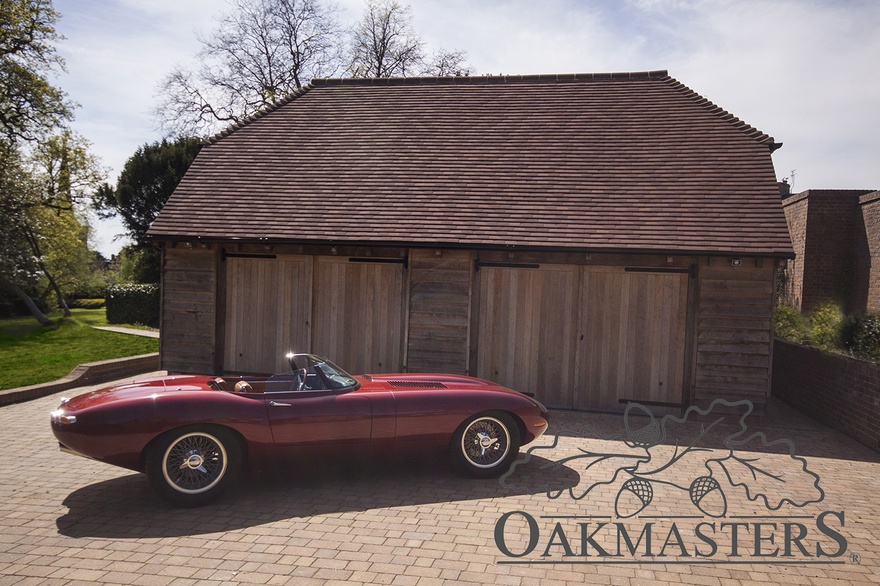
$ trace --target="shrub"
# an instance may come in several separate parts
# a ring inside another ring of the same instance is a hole
[[[843,347],[843,334],[845,315],[839,306],[833,303],[826,303],[813,310],[810,315],[810,335],[809,340],[812,345],[827,350],[839,349]]]
[[[140,324],[152,327],[159,327],[160,295],[160,289],[158,284],[122,284],[108,288],[106,300],[107,314],[107,322],[113,324]]]
[[[848,319],[844,331],[844,343],[847,349],[856,357],[875,361],[880,360],[880,315],[861,315]]]
[[[780,305],[775,308],[773,312],[773,330],[775,335],[797,343],[804,343],[809,339],[810,331],[808,319],[795,307],[787,305]]]
[[[76,299],[68,300],[68,305],[70,308],[93,309],[102,309],[105,305],[105,299],[101,298],[85,298],[81,299]]]

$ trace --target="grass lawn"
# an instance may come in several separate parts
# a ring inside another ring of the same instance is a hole
[[[0,390],[51,381],[65,376],[79,364],[156,352],[159,347],[159,339],[96,330],[92,326],[107,326],[105,309],[74,309],[72,318],[61,318],[60,313],[49,316],[58,323],[56,327],[42,328],[33,317],[0,320]]]

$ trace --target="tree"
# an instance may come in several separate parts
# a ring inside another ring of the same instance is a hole
[[[412,11],[408,5],[401,5],[395,0],[367,0],[367,7],[361,20],[351,31],[348,72],[353,77],[372,78],[404,77],[416,74],[441,76],[470,75],[473,69],[465,63],[466,53],[459,51],[438,50],[429,60],[425,54],[425,44],[412,25]]]
[[[232,11],[222,16],[216,29],[207,37],[200,39],[202,48],[197,57],[200,66],[194,71],[178,66],[164,79],[160,91],[160,102],[155,112],[159,125],[171,135],[204,135],[216,131],[218,127],[238,122],[300,88],[312,78],[332,75],[339,69],[341,62],[340,32],[335,16],[336,8],[322,6],[318,0],[232,0]]]
[[[107,184],[102,185],[95,196],[94,205],[102,217],[119,216],[132,239],[138,244],[145,244],[145,235],[150,225],[181,180],[201,148],[201,139],[193,137],[182,137],[170,142],[166,140],[142,145],[126,162],[114,188]]]
[[[0,286],[15,294],[42,325],[49,325],[53,322],[42,312],[26,289],[33,289],[38,274],[33,264],[33,257],[25,240],[19,230],[18,221],[24,212],[19,200],[24,199],[24,192],[29,192],[33,186],[27,179],[19,151],[0,141]]]
[[[166,140],[142,145],[126,162],[114,188],[105,183],[96,193],[93,204],[101,217],[119,216],[134,244],[122,250],[123,278],[133,282],[154,283],[159,281],[160,265],[159,252],[146,241],[146,232],[184,175],[201,148],[201,139],[192,137],[183,137],[171,142]]]
[[[396,76],[406,76],[422,69],[424,58],[424,42],[415,32],[411,24],[412,18],[410,6],[401,6],[396,0],[368,0],[366,10],[361,20],[352,31],[349,70],[349,74],[354,77],[386,78]]]
[[[53,45],[60,38],[54,27],[58,16],[50,0],[0,0],[0,254],[0,284],[21,298],[38,320],[45,325],[51,322],[40,310],[32,297],[40,288],[55,294],[58,304],[69,314],[62,288],[74,282],[89,260],[87,221],[77,215],[78,209],[103,177],[103,173],[84,140],[65,129],[75,105],[67,100],[65,93],[50,83],[49,78],[65,68]]]
[[[51,132],[71,118],[73,106],[66,98],[65,94],[48,81],[49,76],[64,68],[63,60],[58,56],[52,43],[59,38],[54,27],[58,14],[48,0],[0,0],[0,136],[11,144],[20,140],[34,141],[41,136]]]
[[[29,202],[30,208],[21,218],[20,227],[28,242],[41,272],[48,282],[66,316],[71,315],[62,290],[63,278],[67,278],[69,286],[77,282],[77,273],[88,264],[88,226],[77,217],[77,210],[82,208],[103,180],[106,174],[95,157],[88,152],[89,145],[85,140],[68,130],[38,144],[32,156],[33,164],[33,176],[37,183],[36,200]]]
[[[0,247],[4,254],[0,267],[1,283],[21,298],[39,321],[45,325],[48,321],[36,308],[26,289],[35,289],[42,280],[47,292],[52,291],[66,316],[70,315],[62,287],[76,285],[83,272],[88,271],[92,261],[88,245],[89,226],[76,214],[104,178],[104,171],[89,152],[87,141],[68,131],[38,142],[28,157],[24,158],[19,150],[7,145],[0,157],[0,209],[3,219]]]

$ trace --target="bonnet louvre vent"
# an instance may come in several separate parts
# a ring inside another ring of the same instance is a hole
[[[449,388],[442,383],[426,381],[386,381],[392,386],[398,388],[408,388],[441,389]]]

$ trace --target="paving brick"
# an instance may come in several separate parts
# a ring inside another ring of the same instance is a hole
[[[770,438],[791,438],[812,469],[819,474],[827,497],[818,510],[846,511],[845,535],[851,552],[861,554],[860,563],[823,566],[724,565],[508,565],[494,543],[494,524],[503,513],[515,510],[528,511],[544,523],[553,523],[540,516],[607,513],[613,510],[616,489],[605,490],[584,502],[502,489],[495,481],[468,481],[447,470],[386,469],[352,481],[339,474],[314,472],[307,482],[266,476],[248,480],[246,490],[234,492],[213,505],[194,510],[172,509],[152,494],[143,476],[58,452],[49,432],[46,414],[58,404],[58,396],[0,408],[0,445],[27,444],[33,450],[26,466],[7,449],[0,454],[0,584],[139,584],[157,586],[222,583],[269,584],[329,584],[345,580],[355,584],[585,584],[695,584],[700,585],[877,583],[880,579],[880,520],[875,512],[880,492],[880,454],[791,410],[780,408],[750,426],[750,432],[762,431]],[[609,434],[623,427],[619,416],[554,411],[553,424],[559,429],[580,429],[585,424]],[[573,455],[590,445],[594,449],[618,446],[613,440],[562,435],[553,459]],[[655,513],[680,514],[692,506],[686,492],[657,490]],[[731,506],[759,508],[731,492],[728,497]],[[683,542],[693,546],[694,536],[683,531]],[[669,496],[684,495],[683,505]]]

